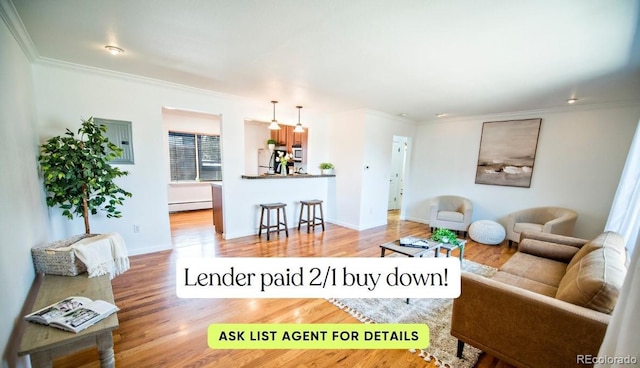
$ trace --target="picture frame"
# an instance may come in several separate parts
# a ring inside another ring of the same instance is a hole
[[[476,184],[481,184],[530,188],[542,118],[483,122],[475,181]]]

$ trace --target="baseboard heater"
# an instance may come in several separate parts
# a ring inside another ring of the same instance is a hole
[[[212,202],[209,200],[205,201],[181,202],[169,203],[169,212],[175,212],[195,210],[204,209],[212,209]]]

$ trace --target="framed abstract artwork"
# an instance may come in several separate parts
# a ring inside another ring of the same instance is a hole
[[[482,184],[521,187],[530,188],[540,128],[542,118],[529,119],[488,122],[483,123],[478,160],[475,183]]]

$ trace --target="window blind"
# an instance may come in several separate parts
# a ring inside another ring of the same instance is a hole
[[[220,137],[211,135],[175,132],[170,131],[168,135],[169,142],[170,164],[170,173],[172,182],[222,180],[222,170],[220,150]]]
[[[221,169],[220,140],[220,136],[201,135],[197,135],[198,145],[198,167],[201,180],[209,181],[214,180],[222,180]]]

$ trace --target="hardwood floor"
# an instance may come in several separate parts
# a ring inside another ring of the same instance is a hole
[[[175,261],[181,257],[230,257],[241,256],[284,257],[305,256],[341,257],[350,256],[379,257],[381,244],[407,235],[426,236],[429,230],[425,224],[398,220],[397,211],[390,214],[388,225],[360,232],[328,223],[325,232],[289,231],[290,236],[273,236],[270,241],[256,236],[225,240],[213,231],[211,210],[171,214],[172,238],[175,248],[172,250],[130,257],[131,269],[112,281],[120,325],[113,333],[117,367],[435,367],[434,363],[428,363],[406,350],[212,350],[207,345],[207,326],[213,323],[359,323],[356,319],[323,299],[179,299],[175,291]],[[516,250],[506,247],[506,242],[499,246],[482,245],[469,240],[465,252],[466,259],[496,267],[501,266]],[[99,367],[97,349],[90,349],[80,353],[56,360],[53,367]],[[506,368],[511,367],[483,354],[476,368]]]

